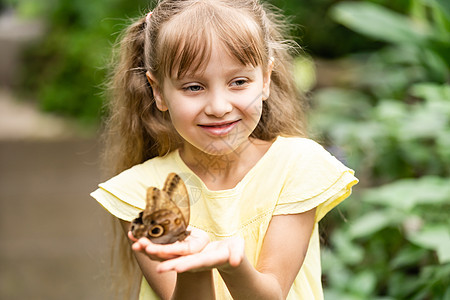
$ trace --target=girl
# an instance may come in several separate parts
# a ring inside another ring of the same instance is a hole
[[[301,106],[290,69],[291,59],[283,34],[283,27],[276,17],[255,0],[162,0],[151,13],[134,23],[127,31],[121,43],[121,54],[111,86],[113,94],[108,129],[108,162],[114,162],[116,176],[99,186],[92,196],[112,214],[118,218],[131,241],[135,256],[143,275],[139,299],[172,298],[199,299],[322,299],[318,228],[318,223],[325,214],[348,196],[357,180],[353,171],[343,165],[316,143],[305,137]],[[146,189],[152,185],[161,188],[167,175],[172,172],[178,173],[187,184],[191,201],[190,236],[183,241],[168,245],[155,245],[145,238],[136,240],[128,232],[130,223],[145,206]]]

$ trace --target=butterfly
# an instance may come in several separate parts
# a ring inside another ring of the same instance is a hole
[[[153,243],[162,244],[168,244],[183,240],[191,233],[186,230],[189,223],[190,213],[189,196],[185,185],[180,176],[174,173],[170,173],[165,182],[162,190],[155,187],[150,187],[147,189],[146,202],[146,208],[132,221],[130,230],[135,238],[148,237]]]

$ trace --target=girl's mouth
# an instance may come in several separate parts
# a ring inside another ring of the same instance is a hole
[[[199,124],[198,126],[200,127],[208,133],[215,136],[224,136],[228,134],[237,124],[240,120],[235,120],[237,121],[231,121],[214,123],[204,124]]]

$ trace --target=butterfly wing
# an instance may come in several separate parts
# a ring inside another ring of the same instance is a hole
[[[183,215],[186,226],[189,224],[190,214],[190,206],[189,197],[186,186],[180,176],[174,173],[170,173],[167,178],[164,185],[163,190],[167,193],[169,197],[176,205],[180,210]]]
[[[173,201],[171,201],[169,196],[166,192],[159,189],[155,187],[151,187],[147,189],[146,202],[146,207],[143,213],[143,220],[149,220],[149,216],[155,212],[160,210],[164,210],[164,209],[173,211],[181,214],[178,208]]]

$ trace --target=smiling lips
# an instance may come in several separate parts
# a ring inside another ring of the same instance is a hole
[[[204,124],[199,124],[198,126],[200,127],[208,133],[215,136],[223,136],[228,134],[237,124],[240,120],[235,120],[237,121],[230,121],[214,123]]]

